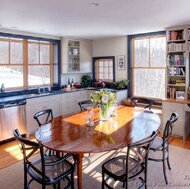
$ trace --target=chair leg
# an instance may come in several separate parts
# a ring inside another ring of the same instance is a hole
[[[168,180],[167,179],[166,172],[165,159],[166,161],[165,156],[165,150],[163,150],[163,161],[162,159],[163,163],[163,171],[166,184],[168,185]]]
[[[101,189],[104,189],[104,172],[102,172],[102,185]]]
[[[75,174],[71,173],[71,189],[74,189],[74,175]]]
[[[144,185],[145,185],[145,189],[147,189],[147,164],[149,164],[146,162],[146,165],[145,165],[146,167],[145,167],[145,172],[144,172]],[[148,161],[148,160],[147,160]]]
[[[171,168],[169,160],[169,145],[167,148],[167,164],[170,171],[171,169]]]
[[[27,189],[28,188],[27,177],[27,168],[24,164],[24,188]]]

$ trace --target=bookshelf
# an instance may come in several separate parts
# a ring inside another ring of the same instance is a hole
[[[187,92],[189,84],[189,62],[190,42],[190,26],[182,26],[178,27],[166,28],[166,33],[167,43],[166,41],[167,49],[167,80],[166,84],[167,90],[167,98],[176,98],[176,92],[185,92],[185,99],[189,98],[188,97]]]

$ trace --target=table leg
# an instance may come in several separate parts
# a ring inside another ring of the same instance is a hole
[[[80,153],[82,154],[77,154],[77,177],[78,185],[78,189],[82,189],[82,172],[83,174],[82,169],[82,161],[84,154]]]

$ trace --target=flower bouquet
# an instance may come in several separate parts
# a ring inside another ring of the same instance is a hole
[[[106,121],[108,118],[110,108],[112,105],[112,104],[116,102],[116,94],[107,90],[102,90],[98,91],[94,91],[96,92],[93,94],[91,94],[90,98],[92,102],[92,103],[97,104],[100,106],[100,118],[102,121]]]

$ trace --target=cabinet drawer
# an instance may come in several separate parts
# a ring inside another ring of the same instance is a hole
[[[72,99],[75,98],[76,94],[75,96],[75,92],[67,92],[69,93],[62,94],[62,100],[68,99]]]
[[[87,97],[87,91],[85,89],[84,91],[80,91],[76,92],[76,97],[79,98],[83,97]]]
[[[175,103],[164,102],[162,105],[162,110],[164,117],[168,117],[169,120],[169,116],[170,118],[172,112],[177,112],[180,118],[184,118],[184,106],[183,104]]]
[[[184,110],[187,112],[190,112],[190,105],[189,107],[186,103],[184,106]]]
[[[185,122],[182,120],[177,120],[174,124],[173,130],[172,133],[173,135],[182,136],[184,135],[184,128]]]
[[[27,106],[28,105],[30,105],[44,103],[46,101],[46,97],[40,97],[36,98],[26,99]]]
[[[46,102],[57,101],[61,100],[61,95],[59,94],[55,95],[52,95],[44,97],[46,98],[46,100],[45,98]]]

